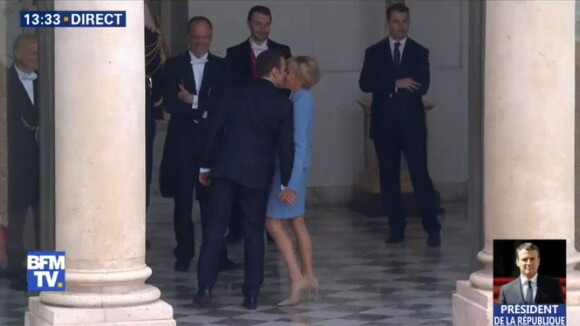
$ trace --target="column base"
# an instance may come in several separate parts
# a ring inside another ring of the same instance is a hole
[[[158,300],[153,303],[135,306],[123,307],[101,308],[79,308],[50,306],[45,304],[40,301],[39,297],[31,297],[29,300],[29,309],[25,314],[25,326],[50,326],[54,325],[63,326],[74,326],[78,325],[95,326],[176,326],[176,322],[173,318],[173,310],[171,306],[164,301]]]
[[[492,325],[493,305],[493,298],[492,292],[480,290],[472,287],[469,281],[457,281],[457,292],[453,296],[453,326],[460,326],[468,325],[473,326],[488,326]]]

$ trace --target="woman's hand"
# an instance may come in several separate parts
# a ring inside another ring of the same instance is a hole
[[[296,198],[296,192],[289,188],[286,188],[280,192],[279,196],[280,200],[284,202],[289,205],[293,204],[295,202]]]

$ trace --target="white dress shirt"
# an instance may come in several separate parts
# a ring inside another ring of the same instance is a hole
[[[250,38],[250,44],[256,58],[257,58],[259,54],[267,50],[268,50],[267,40],[263,42],[261,43],[263,44],[258,44],[255,42]]]
[[[529,290],[528,287],[528,280],[524,275],[520,275],[520,279],[522,286],[524,300],[526,297],[526,295]],[[534,299],[534,303],[537,293],[537,288],[538,290],[537,284],[538,274],[537,274],[531,279],[532,293],[532,298]]]
[[[400,43],[399,47],[400,55],[400,59],[402,62],[404,48],[406,43],[407,37],[404,38],[399,41],[397,41],[393,40],[389,35],[389,39],[391,54],[393,62],[394,62],[395,58],[394,57],[395,43],[398,42]],[[395,86],[395,93],[398,93],[398,87]]]
[[[389,41],[390,45],[391,53],[393,61],[394,63],[394,57],[395,43],[398,42],[401,44],[399,46],[400,56],[401,54],[400,58],[402,61],[406,40],[407,42],[407,37],[404,38],[399,41],[396,41],[389,37]]]
[[[14,65],[15,69],[20,80],[23,85],[32,104],[34,105],[34,82],[37,78],[37,74],[33,72],[31,73],[27,73],[23,71],[16,65]]]
[[[198,58],[190,51],[191,64],[195,82],[196,90],[196,94],[194,94],[194,99],[192,103],[192,108],[197,110],[198,106],[198,96],[201,86],[203,80],[203,76],[205,65],[207,62],[208,53],[204,54],[201,58]]]

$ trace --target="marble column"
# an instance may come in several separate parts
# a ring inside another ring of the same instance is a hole
[[[145,152],[144,25],[144,1],[79,1],[55,0],[54,9],[64,11],[87,10],[93,11],[114,10],[127,11],[127,28],[63,28],[55,30],[55,134],[56,250],[66,251],[66,292],[42,292],[39,297],[30,298],[29,310],[26,314],[26,325],[34,326],[57,325],[136,325],[174,326],[172,307],[160,299],[160,290],[144,282],[153,273],[145,263]]]
[[[0,1],[0,85],[0,233],[3,226],[7,226],[7,175],[8,171],[7,160],[8,159],[7,152],[8,152],[7,145],[7,87],[6,72],[8,57],[8,52],[7,31],[8,25],[6,17],[6,4],[4,1]],[[4,256],[4,252],[0,252],[0,262]]]
[[[568,321],[580,320],[580,278],[574,267],[580,260],[580,256],[574,246],[574,91],[575,1],[486,1],[484,127],[484,200],[484,222],[485,246],[477,257],[485,268],[470,275],[470,281],[459,281],[453,299],[453,311],[454,325],[491,326],[492,306],[492,259],[493,239],[567,239],[567,287]]]

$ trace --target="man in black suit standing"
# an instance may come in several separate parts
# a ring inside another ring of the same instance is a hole
[[[241,87],[258,78],[256,67],[256,59],[261,52],[270,49],[277,49],[283,53],[285,60],[292,56],[289,46],[275,42],[269,38],[272,19],[272,14],[268,7],[258,5],[251,8],[248,13],[247,20],[247,24],[250,30],[250,37],[241,43],[228,48],[226,52],[226,58],[234,86]],[[240,207],[235,207],[233,212],[227,237],[227,242],[234,243],[241,239],[242,235],[241,220],[237,217]],[[290,91],[285,89],[280,90],[287,98],[290,94]]]
[[[201,16],[190,18],[188,25],[189,50],[168,60],[165,65],[163,98],[167,112],[171,114],[164,146],[160,175],[160,186],[163,197],[174,198],[174,226],[177,245],[174,250],[175,261],[174,270],[180,272],[187,272],[195,253],[192,214],[194,189],[199,202],[203,234],[203,226],[207,219],[206,196],[203,188],[198,186],[197,175],[201,162],[204,143],[209,126],[208,119],[219,104],[227,83],[227,68],[225,60],[210,53],[209,49],[212,38],[212,24],[208,18]],[[224,245],[222,251],[222,268],[228,269],[231,262],[227,258]]]
[[[7,269],[1,272],[0,275],[14,280],[12,285],[20,289],[26,289],[26,253],[23,242],[23,234],[27,213],[31,208],[34,219],[36,242],[35,246],[39,247],[39,214],[38,210],[39,200],[39,166],[38,123],[39,119],[37,78],[38,62],[38,41],[36,36],[31,34],[21,34],[16,40],[14,46],[14,64],[7,72],[7,90],[8,100],[7,105],[8,167],[8,210]]]
[[[203,307],[209,303],[212,288],[217,280],[218,268],[218,256],[224,233],[227,227],[232,208],[237,203],[240,208],[244,237],[245,275],[243,287],[244,302],[243,307],[254,310],[257,306],[257,299],[264,275],[264,235],[266,207],[273,175],[275,152],[279,155],[282,185],[288,185],[294,158],[293,125],[293,111],[291,101],[278,91],[284,85],[285,60],[281,52],[274,50],[267,50],[257,57],[257,72],[260,78],[243,88],[235,88],[227,94],[216,116],[212,120],[207,142],[207,147],[199,177],[200,182],[205,185],[209,185],[211,177],[209,216],[198,263],[198,291],[193,301]],[[281,199],[291,203],[295,198],[295,193],[288,187],[281,191]]]
[[[545,276],[539,274],[538,270],[540,263],[540,251],[538,247],[531,243],[522,243],[516,250],[516,264],[520,270],[520,276],[513,281],[501,287],[499,298],[501,304],[565,304],[562,288],[558,279]]]
[[[427,245],[431,247],[440,247],[440,224],[437,218],[437,200],[427,167],[426,128],[424,109],[422,98],[428,91],[430,80],[428,50],[407,36],[410,22],[408,7],[400,2],[389,7],[386,12],[389,36],[366,49],[364,62],[359,81],[361,91],[372,93],[370,136],[374,143],[379,165],[381,193],[383,206],[389,216],[390,235],[386,240],[387,244],[403,243],[405,236],[405,214],[401,202],[400,173],[401,149],[407,161],[418,206],[422,217],[423,227],[428,234]]]

